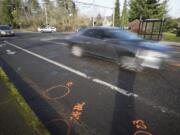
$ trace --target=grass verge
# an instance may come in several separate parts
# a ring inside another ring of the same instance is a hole
[[[17,102],[20,106],[20,110],[19,111],[29,126],[39,135],[50,135],[50,134],[43,124],[42,123],[38,118],[33,111],[26,102],[24,98],[22,96],[18,91],[12,82],[11,82],[6,74],[0,66],[0,80],[2,80],[5,85],[9,91],[9,92]]]
[[[180,37],[176,37],[176,34],[174,34],[169,32],[165,32],[163,33],[164,39],[164,41],[176,42],[180,42]]]

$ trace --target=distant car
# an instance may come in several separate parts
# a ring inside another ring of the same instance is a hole
[[[46,27],[40,27],[38,28],[38,32],[42,32],[47,33],[56,32],[56,28],[54,27],[48,26],[44,26]]]
[[[71,53],[76,56],[91,55],[95,56],[109,60],[112,60],[116,62],[122,67],[125,69],[133,71],[141,71],[146,67],[150,68],[159,69],[163,60],[168,58],[169,57],[169,53],[171,49],[170,47],[163,45],[157,42],[149,41],[144,40],[134,33],[114,27],[90,27],[92,28],[87,28],[83,29],[78,32],[77,32],[70,37],[68,38],[69,46],[70,50],[71,48]]]
[[[14,36],[15,34],[11,27],[7,25],[0,25],[0,36]]]

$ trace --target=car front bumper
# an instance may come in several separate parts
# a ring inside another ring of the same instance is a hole
[[[153,51],[141,51],[143,52],[138,52],[136,55],[137,58],[141,59],[141,66],[155,69],[160,69],[162,64],[164,60],[169,58],[169,55],[168,55],[164,53]]]

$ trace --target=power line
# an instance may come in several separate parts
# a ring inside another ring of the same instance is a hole
[[[73,1],[76,3],[83,4],[84,5],[95,6],[105,8],[114,9],[114,7],[109,7],[101,5],[100,5],[93,3],[88,3],[77,1]]]

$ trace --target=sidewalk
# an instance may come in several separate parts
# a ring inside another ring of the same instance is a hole
[[[28,125],[27,124],[23,118],[19,111],[21,109],[19,105],[9,92],[2,81],[1,79],[0,81],[0,116],[0,135],[37,135],[32,128]]]
[[[180,43],[176,42],[170,42],[166,41],[162,41],[159,43],[170,45],[180,47]]]

